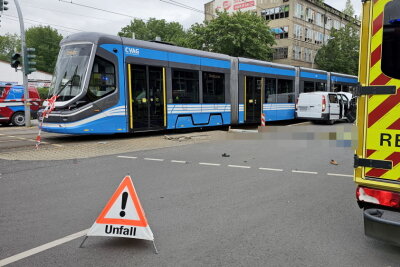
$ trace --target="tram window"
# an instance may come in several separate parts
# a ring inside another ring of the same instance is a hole
[[[199,103],[199,75],[198,71],[181,70],[173,69],[172,72],[172,89],[173,103]]]
[[[278,79],[277,98],[277,103],[294,103],[294,93],[293,80],[279,79]]]
[[[90,100],[94,101],[108,95],[116,90],[115,68],[112,63],[103,59],[99,57],[95,57],[92,71],[87,95]]]
[[[326,91],[326,83],[317,82],[316,85],[316,91]]]
[[[400,57],[400,15],[400,1],[392,1],[385,5],[384,14],[383,39],[382,46],[382,72],[391,78],[400,79],[400,63],[399,65]]]
[[[315,83],[313,82],[304,81],[304,91],[305,93],[310,92],[314,92],[315,90]]]
[[[265,81],[265,103],[276,103],[277,101],[277,90],[276,79],[270,78],[266,78]]]
[[[208,72],[203,72],[203,102],[206,103],[225,103],[225,74],[220,73]]]
[[[342,91],[345,92],[349,92],[349,86],[347,85],[343,85],[342,87]]]
[[[341,85],[339,84],[334,84],[331,86],[332,90],[330,91],[335,92],[340,92],[341,90]]]

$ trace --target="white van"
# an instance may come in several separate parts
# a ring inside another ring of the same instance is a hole
[[[328,124],[332,124],[336,121],[341,120],[346,120],[349,122],[354,122],[355,118],[355,101],[352,101],[352,94],[345,92],[312,92],[310,93],[301,93],[297,101],[296,108],[296,114],[297,118],[301,119],[305,119],[313,121],[324,121],[328,123]]]

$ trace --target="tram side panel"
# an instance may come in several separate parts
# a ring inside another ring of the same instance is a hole
[[[264,113],[267,121],[290,120],[295,118],[295,87],[296,68],[289,66],[285,66],[277,64],[245,59],[240,59],[239,68],[239,123],[259,123],[261,118],[261,114]]]

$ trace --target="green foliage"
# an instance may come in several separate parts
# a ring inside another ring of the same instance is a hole
[[[226,54],[236,57],[244,57],[262,60],[271,60],[273,51],[271,47],[276,42],[272,33],[265,20],[256,14],[251,12],[237,12],[231,15],[226,12],[223,13],[218,13],[218,17],[210,21],[207,21],[203,24],[194,24],[190,29],[188,39],[184,45],[191,48]]]
[[[47,87],[39,87],[41,88],[37,88],[39,94],[41,99],[46,99],[48,98],[49,88]]]
[[[13,53],[21,50],[21,45],[19,37],[15,34],[10,34],[8,33],[0,37],[0,59],[6,61],[10,61]]]
[[[319,68],[331,72],[337,72],[349,74],[354,75],[358,75],[359,43],[359,34],[358,30],[353,25],[349,24],[347,26],[339,30],[332,29],[331,38],[326,45],[323,46],[318,52],[316,56],[315,61]]]
[[[51,73],[53,72],[56,62],[59,50],[59,44],[63,37],[59,34],[57,30],[52,28],[49,26],[38,26],[29,28],[26,32],[26,37],[27,47],[36,49],[35,53],[37,57],[34,61],[37,63],[36,68],[39,70]]]
[[[153,40],[157,37],[161,37],[162,41],[171,43],[182,46],[186,37],[186,33],[183,28],[181,24],[177,22],[167,22],[163,19],[159,20],[154,18],[151,18],[146,22],[140,19],[135,19],[128,25],[122,28],[118,35],[124,37],[132,38],[134,32],[136,39],[148,41]]]
[[[354,17],[355,11],[353,6],[351,2],[351,0],[347,0],[346,3],[345,9],[342,12],[347,15],[351,17]]]

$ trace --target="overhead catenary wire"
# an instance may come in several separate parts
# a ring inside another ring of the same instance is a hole
[[[69,31],[67,30],[54,27],[52,27],[60,31],[66,32],[69,33],[74,33],[76,32]],[[10,20],[17,22],[19,22],[19,20],[11,17],[4,17],[5,19]],[[37,23],[39,22],[32,23],[34,22],[25,21],[26,24],[35,25],[39,24]],[[48,24],[41,24],[44,25],[50,25]]]
[[[147,21],[146,19],[142,19],[134,16],[132,16],[128,14],[120,13],[121,12],[112,11],[96,7],[82,4],[76,3],[71,0],[69,1],[63,0],[59,0],[59,2],[61,2],[66,3],[83,7],[100,11],[112,14],[128,17],[134,19],[140,19],[146,21]]]
[[[83,31],[85,30],[73,28],[60,25],[56,24],[49,23],[45,23],[41,21],[34,20],[32,19],[24,18],[24,21],[30,21],[38,23],[45,25],[47,25],[59,27],[71,30],[78,31]],[[17,16],[3,14],[4,17],[7,17],[18,18]]]
[[[67,14],[75,16],[79,16],[82,17],[95,19],[99,20],[110,21],[114,21],[110,19],[104,18],[97,17],[81,14],[74,13],[70,12],[66,12],[62,10],[52,9],[41,7],[30,5],[25,5],[25,7],[37,9],[49,11],[58,13]]]

